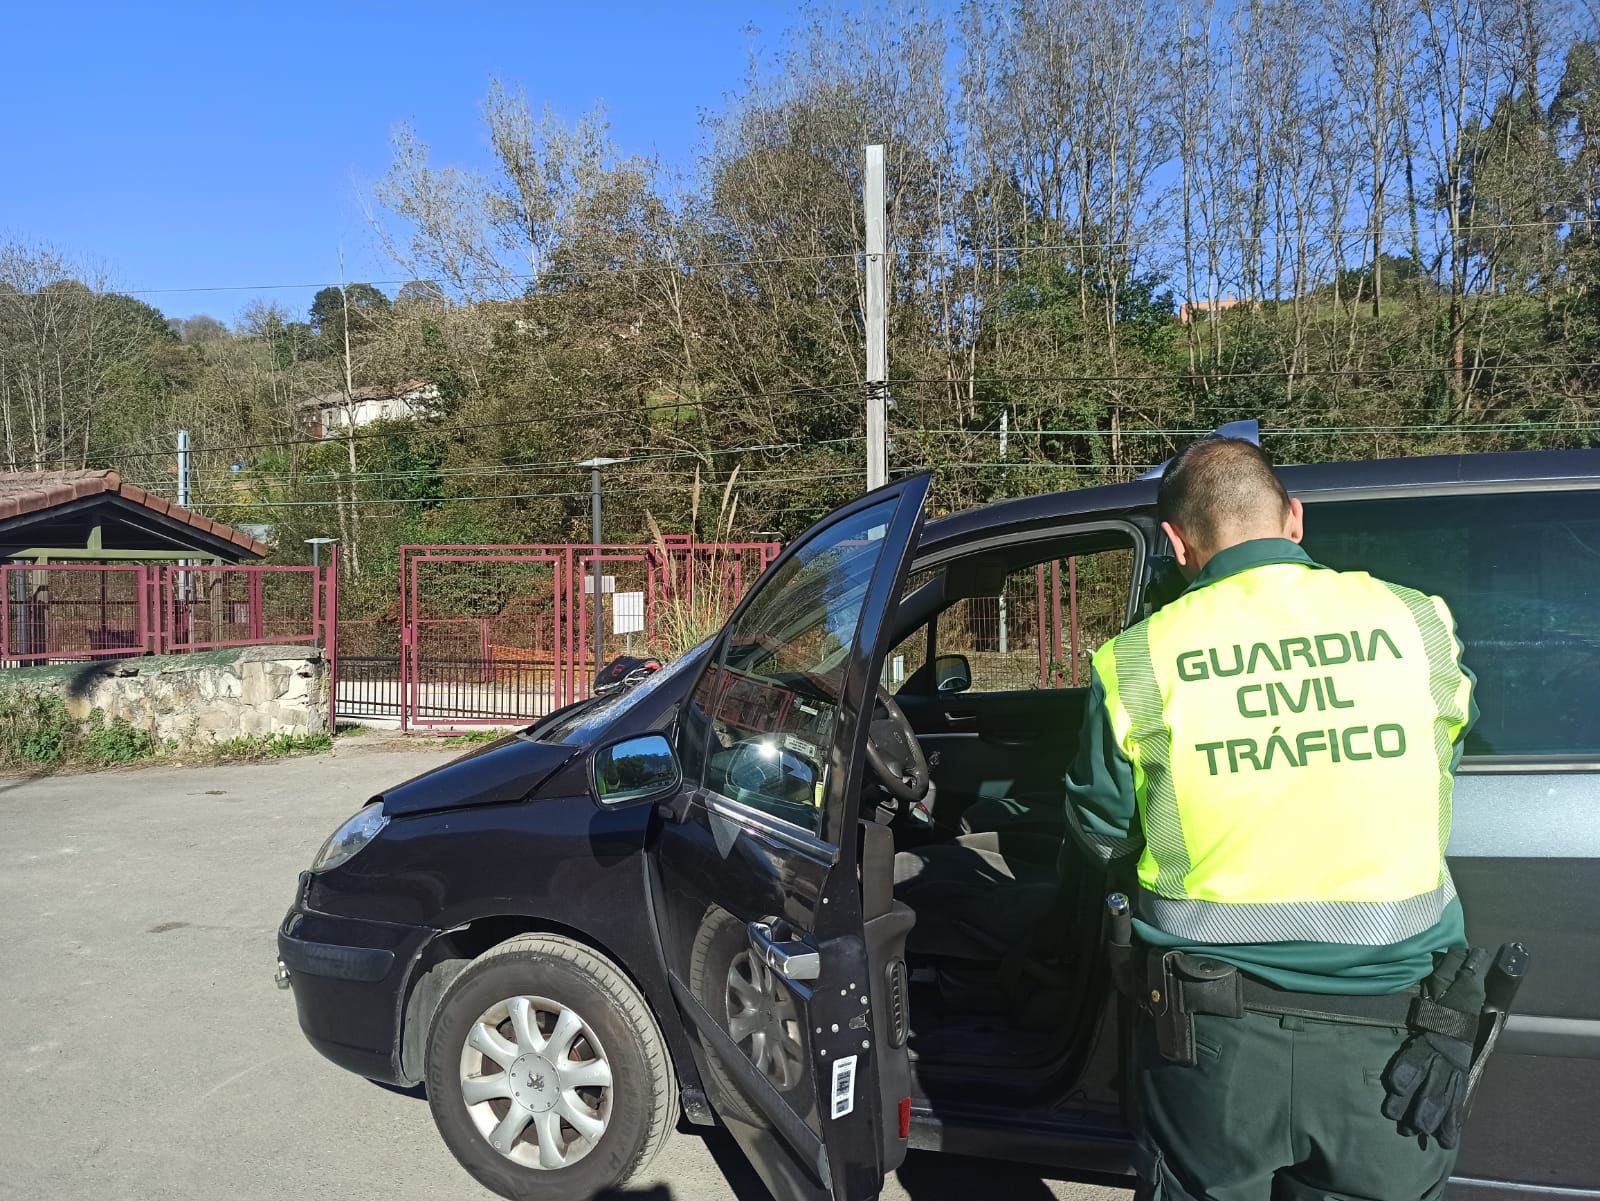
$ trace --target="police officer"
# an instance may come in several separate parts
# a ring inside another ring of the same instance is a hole
[[[1188,587],[1179,597],[1096,652],[1084,744],[1068,781],[1076,833],[1104,855],[1139,852],[1131,890],[1135,954],[1120,972],[1142,1012],[1135,1044],[1143,1190],[1156,1198],[1438,1198],[1454,1161],[1482,964],[1466,958],[1462,913],[1443,854],[1451,826],[1452,774],[1476,711],[1450,613],[1442,601],[1362,573],[1324,569],[1300,548],[1305,517],[1254,443],[1216,437],[1190,445],[1167,466],[1158,490],[1158,513]],[[1453,1004],[1460,1025],[1415,1026],[1420,997]]]

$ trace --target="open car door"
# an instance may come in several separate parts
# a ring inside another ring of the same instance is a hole
[[[868,1201],[904,1155],[908,1068],[903,947],[913,917],[891,900],[892,852],[887,830],[861,819],[863,751],[874,702],[879,644],[921,524],[928,479],[924,475],[875,491],[828,516],[791,545],[733,613],[679,718],[675,746],[685,778],[681,791],[662,807],[650,854],[655,914],[670,980],[712,1104],[778,1201]]]

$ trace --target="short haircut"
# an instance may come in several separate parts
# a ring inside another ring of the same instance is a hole
[[[1172,523],[1203,551],[1214,552],[1285,520],[1290,498],[1274,470],[1270,457],[1255,443],[1236,438],[1210,437],[1187,445],[1166,465],[1157,492],[1158,519]]]

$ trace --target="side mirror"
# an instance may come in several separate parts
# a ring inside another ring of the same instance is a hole
[[[965,655],[952,653],[938,655],[935,661],[935,691],[941,694],[950,694],[963,692],[972,688],[972,673],[970,663]]]
[[[1146,570],[1146,583],[1141,606],[1141,616],[1149,616],[1183,594],[1189,585],[1174,557],[1169,555],[1151,555]]]
[[[652,733],[629,738],[594,752],[592,764],[595,794],[603,804],[614,804],[658,795],[676,789],[682,781],[682,773],[670,743],[664,736]]]
[[[742,743],[733,750],[725,774],[725,780],[736,799],[745,799],[744,794],[766,800],[813,807],[817,806],[816,789],[819,775],[817,766],[804,755],[780,745],[774,738],[763,738]]]

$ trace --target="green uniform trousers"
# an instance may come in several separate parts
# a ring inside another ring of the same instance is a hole
[[[1160,1201],[1433,1201],[1441,1197],[1456,1155],[1429,1140],[1403,1136],[1381,1112],[1384,1068],[1408,1034],[1404,1030],[1248,1012],[1240,1020],[1201,1014],[1194,1019],[1198,1064],[1192,1068],[1173,1064],[1159,1056],[1150,1020],[1141,1018],[1136,1043],[1136,1092],[1142,1116],[1139,1162],[1142,1197]]]

